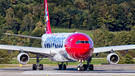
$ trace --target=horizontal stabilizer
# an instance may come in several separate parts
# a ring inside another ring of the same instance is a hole
[[[24,35],[12,34],[8,33],[4,33],[2,34],[9,35],[16,36],[29,38],[36,39],[43,39],[40,37],[28,36]]]

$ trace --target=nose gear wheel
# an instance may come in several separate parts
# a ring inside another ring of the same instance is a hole
[[[77,68],[78,71],[83,71],[89,69],[89,70],[93,70],[94,68],[93,64],[88,64],[91,62],[92,58],[90,57],[91,58],[87,59],[87,64],[82,64],[83,61],[81,60],[79,60],[79,66]]]

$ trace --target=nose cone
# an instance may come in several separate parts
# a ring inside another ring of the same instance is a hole
[[[74,48],[70,49],[70,50],[74,51],[74,55],[72,55],[72,57],[77,59],[78,60],[85,60],[91,56],[93,52],[93,50],[90,46],[88,47],[80,47],[76,48],[72,49]],[[87,44],[83,44],[86,46],[87,46]]]
[[[84,57],[88,54],[90,53],[90,47],[85,48],[84,46],[83,49],[82,47],[79,51],[78,49],[78,55],[80,55],[80,57]]]
[[[67,38],[66,41],[65,47],[68,54],[75,59],[80,60],[85,60],[91,56],[93,52],[93,42],[90,37],[84,34],[78,33],[76,34],[74,34]],[[76,43],[78,40],[89,41],[92,43]]]

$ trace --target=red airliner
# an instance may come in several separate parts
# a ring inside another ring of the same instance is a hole
[[[43,37],[38,37],[28,36],[20,35],[5,33],[4,34],[8,35],[12,35],[17,36],[31,38],[36,39],[40,39],[42,43],[42,48],[28,47],[22,46],[4,45],[0,45],[0,49],[9,50],[20,51],[20,53],[17,57],[18,62],[25,65],[26,64],[29,62],[29,57],[28,53],[32,53],[37,55],[37,64],[33,64],[32,70],[40,69],[38,70],[43,70],[43,64],[39,64],[40,60],[45,57],[48,57],[49,59],[49,60],[60,63],[58,66],[58,69],[61,70],[66,70],[67,63],[70,62],[79,62],[79,66],[77,68],[78,71],[81,71],[89,69],[89,70],[93,70],[94,68],[93,64],[88,64],[91,62],[92,58],[92,54],[96,53],[97,54],[101,52],[106,52],[110,51],[111,52],[107,57],[108,62],[111,64],[117,64],[119,61],[119,56],[113,51],[124,50],[135,49],[135,45],[126,45],[112,46],[104,47],[94,48],[94,44],[91,38],[87,35],[83,33],[52,33],[51,30],[49,15],[48,6],[47,0],[44,0],[45,16],[46,28],[46,33],[41,36]],[[87,64],[83,64],[84,61],[87,61]],[[40,56],[41,58],[39,61]]]

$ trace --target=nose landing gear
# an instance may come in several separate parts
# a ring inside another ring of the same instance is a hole
[[[77,68],[78,71],[83,71],[89,69],[89,70],[93,70],[94,68],[93,64],[88,64],[91,62],[92,58],[91,57],[87,60],[87,64],[82,64],[83,61],[79,60],[79,66]]]
[[[78,71],[83,71],[84,70],[84,66],[83,66],[82,62],[83,61],[79,62],[79,66],[77,68]]]

